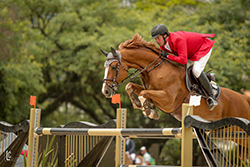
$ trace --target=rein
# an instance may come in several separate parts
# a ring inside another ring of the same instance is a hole
[[[150,72],[158,66],[164,61],[166,60],[171,63],[177,66],[182,69],[184,68],[184,65],[174,62],[162,56],[160,56],[152,62],[146,67],[142,69],[139,73],[135,74],[135,73],[140,70],[137,69],[132,73],[127,76],[120,84],[116,81],[116,79],[118,75],[120,64],[121,64],[124,69],[128,72],[129,72],[127,68],[124,66],[119,58],[111,58],[116,60],[114,61],[118,61],[118,64],[116,70],[116,74],[114,78],[112,79],[104,79],[104,81],[109,87],[115,91],[117,91],[118,88],[116,87],[124,86],[122,85],[126,84],[132,80],[134,80],[137,76],[141,74],[145,71],[152,65],[160,58],[162,58],[162,61],[161,61],[155,65],[148,71],[144,77],[140,77],[144,83],[145,89],[147,89],[145,85],[144,79],[149,73]],[[112,82],[114,83],[110,84],[105,81],[114,81]]]
[[[139,70],[136,70],[125,79],[119,84],[115,85],[119,87],[125,84],[126,84],[137,77],[139,75],[145,71],[153,64],[161,57],[159,57],[152,62],[146,67],[140,71],[140,72],[133,76],[130,76],[134,74]],[[147,73],[142,79],[143,81],[145,78],[148,74],[150,72],[155,68],[161,64],[164,60],[164,58],[162,61],[158,63],[151,69]]]

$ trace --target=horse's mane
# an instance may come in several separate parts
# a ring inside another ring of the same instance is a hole
[[[123,43],[122,42],[119,46],[119,49],[130,48],[137,48],[142,47],[147,48],[158,54],[161,52],[160,48],[159,48],[154,44],[151,42],[153,41],[149,42],[145,41],[144,38],[142,38],[137,32],[132,39],[128,40]]]

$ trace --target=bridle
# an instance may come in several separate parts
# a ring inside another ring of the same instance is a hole
[[[116,68],[116,73],[113,79],[104,79],[103,82],[104,83],[108,85],[112,90],[117,91],[118,87],[119,87],[127,83],[132,80],[133,80],[139,75],[145,71],[160,58],[160,56],[152,62],[146,67],[140,71],[137,69],[132,73],[131,73],[119,84],[116,79],[118,76],[120,65],[120,63],[123,68],[123,69],[129,73],[128,69],[122,64],[121,60],[117,57],[107,59],[106,61],[111,61],[111,63],[109,63],[109,66],[112,62],[116,61],[118,61]],[[145,78],[148,74],[150,72],[155,68],[161,64],[165,59],[164,59],[158,63],[153,67],[149,70],[143,78],[141,77],[137,77],[140,78],[144,81]],[[107,82],[105,81],[112,81],[112,83],[110,84]]]
[[[116,61],[118,62],[116,68],[116,73],[113,79],[109,79],[107,78],[103,79],[103,83],[107,84],[112,90],[117,91],[118,87],[122,86],[117,82],[116,78],[117,79],[119,71],[120,65],[121,63],[121,65],[125,71],[127,71],[129,73],[128,69],[124,66],[119,58],[113,57],[115,58],[107,58],[106,62],[110,62],[109,65],[113,62]],[[107,82],[105,81],[112,81],[112,84],[110,84]]]

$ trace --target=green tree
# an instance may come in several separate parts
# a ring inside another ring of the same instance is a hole
[[[103,66],[105,58],[99,50],[99,47],[109,52],[111,47],[117,48],[120,43],[132,38],[135,33],[139,33],[146,40],[150,41],[150,31],[153,26],[160,23],[167,25],[170,32],[182,30],[204,33],[215,33],[215,44],[211,58],[205,70],[213,69],[216,74],[216,81],[218,85],[238,91],[250,89],[249,80],[250,75],[249,22],[249,2],[245,0],[236,1],[232,0],[199,1],[193,0],[174,0],[166,2],[161,0],[131,1],[125,4],[120,0],[73,0],[56,1],[42,0],[9,0],[0,2],[0,61],[0,105],[2,110],[0,116],[1,120],[16,123],[29,118],[29,95],[36,95],[38,100],[37,107],[42,108],[42,124],[49,126],[55,126],[73,121],[83,120],[101,124],[115,118],[116,104],[111,104],[111,99],[105,99],[101,92],[102,80],[104,73]],[[144,117],[140,110],[133,109],[123,86],[119,89],[122,99],[122,107],[128,108],[128,118],[127,127],[145,127],[149,128],[160,127],[179,127],[180,123],[171,116],[159,111],[161,118],[156,121]],[[137,150],[142,145],[150,146],[151,143],[137,141]],[[165,140],[157,140],[161,149],[165,149]],[[176,158],[174,154],[172,159]]]
[[[198,13],[203,13],[202,17],[199,18],[198,24],[202,30],[206,30],[208,32],[212,32],[216,33],[215,40],[216,41],[211,58],[208,64],[208,68],[212,68],[216,74],[217,81],[220,85],[231,89],[239,92],[243,89],[244,90],[250,89],[249,84],[250,80],[249,76],[250,66],[250,54],[248,44],[249,46],[249,33],[247,33],[249,29],[249,12],[242,4],[237,1],[228,0],[226,1],[216,1],[208,6],[200,8],[200,12],[199,10]]]
[[[22,120],[26,119],[29,114],[29,96],[33,94],[42,92],[44,89],[41,83],[43,80],[43,78],[39,63],[32,60],[33,55],[27,54],[28,50],[27,51],[26,47],[30,42],[25,42],[30,34],[30,30],[26,27],[29,27],[29,22],[26,20],[23,21],[21,16],[17,15],[20,12],[18,7],[7,2],[1,0],[0,5],[1,12],[0,13],[0,59],[1,57],[0,66],[0,106],[1,110],[0,115],[0,119],[12,123],[18,123]]]

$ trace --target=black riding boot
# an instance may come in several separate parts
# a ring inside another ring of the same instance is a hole
[[[212,87],[205,73],[203,71],[200,76],[198,78],[199,81],[202,86],[205,90],[208,96],[207,100],[207,104],[208,104],[210,110],[213,110],[218,104],[218,103],[214,96],[212,92]]]

